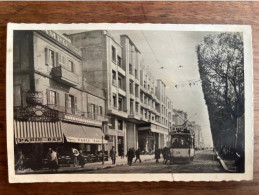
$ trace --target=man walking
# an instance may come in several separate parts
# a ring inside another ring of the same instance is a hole
[[[116,162],[116,153],[115,148],[113,145],[112,148],[110,151],[110,155],[112,162],[112,164],[115,164]]]
[[[134,163],[136,163],[136,162],[138,159],[141,164],[140,153],[139,147],[135,152],[136,158]]]

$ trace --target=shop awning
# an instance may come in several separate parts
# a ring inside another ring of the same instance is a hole
[[[92,127],[88,126],[79,125],[67,123],[62,123],[61,126],[63,132],[68,142],[76,143],[95,144],[102,144],[102,142],[103,140],[103,143],[107,143],[107,140],[104,140],[104,135],[101,129],[101,128]]]
[[[63,142],[63,134],[62,134],[60,122],[42,122],[36,121],[38,122],[32,121],[18,121],[14,120],[14,127],[15,141],[17,144],[20,143],[48,143]]]
[[[144,127],[139,127],[138,129],[139,131],[144,130],[142,131],[147,130],[148,130],[152,132],[161,134],[168,135],[168,129],[165,128],[154,124],[151,124],[151,125]]]

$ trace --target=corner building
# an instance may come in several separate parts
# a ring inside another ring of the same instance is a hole
[[[105,97],[103,91],[87,83],[87,79],[82,73],[82,56],[81,51],[72,45],[70,39],[54,31],[14,31],[14,51],[13,62],[14,84],[14,117],[15,151],[22,150],[26,158],[36,159],[40,162],[30,164],[41,164],[46,157],[49,147],[59,150],[60,155],[70,156],[71,148],[81,149],[86,155],[95,154],[101,151],[101,145],[103,141],[102,122],[106,120],[104,116],[105,110]]]
[[[143,151],[152,151],[157,147],[161,148],[166,145],[168,132],[168,118],[166,105],[165,84],[160,80],[155,80],[145,66],[143,66],[141,53],[133,41],[126,35],[120,35],[120,44],[113,38],[111,33],[105,30],[97,30],[67,35],[76,47],[81,48],[83,65],[82,70],[88,83],[105,91],[106,105],[106,113],[109,118],[110,127],[108,132],[110,139],[108,144],[110,148],[114,144],[119,155],[123,152],[125,156],[127,149],[134,147],[135,149],[139,147]]]

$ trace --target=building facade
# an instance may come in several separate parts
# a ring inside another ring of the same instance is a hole
[[[142,62],[141,52],[133,41],[126,35],[121,35],[119,42],[115,40],[110,32],[103,30],[90,31],[67,35],[71,40],[73,45],[81,49],[82,55],[83,66],[82,70],[88,82],[96,87],[104,90],[106,95],[106,113],[109,117],[110,126],[109,131],[110,139],[109,141],[110,147],[114,144],[119,154],[124,153],[130,148],[139,148],[143,151],[152,151],[156,148],[162,148],[166,145],[169,125],[172,124],[172,118],[168,119],[169,115],[172,117],[172,102],[167,102],[165,91],[165,85],[162,80],[155,80]],[[166,106],[170,104],[170,111]]]
[[[49,147],[58,149],[61,154],[67,155],[71,152],[71,148],[81,149],[86,153],[95,153],[101,150],[101,144],[106,142],[103,138],[102,126],[105,121],[105,98],[104,91],[92,86],[87,82],[87,78],[82,73],[82,54],[80,50],[73,46],[68,38],[54,31],[14,31],[14,52],[13,61],[14,83],[14,120],[15,142],[16,140],[15,150],[22,150],[26,157],[36,153],[38,159],[45,159]]]

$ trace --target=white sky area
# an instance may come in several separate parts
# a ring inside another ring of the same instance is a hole
[[[212,140],[209,120],[207,108],[202,90],[201,83],[195,85],[189,86],[190,80],[199,80],[200,78],[197,61],[196,46],[202,41],[204,36],[210,34],[215,34],[215,32],[199,32],[155,31],[135,31],[131,30],[123,31],[112,31],[108,30],[119,44],[120,43],[119,38],[121,34],[127,34],[138,48],[142,55],[144,65],[148,66],[151,71],[151,74],[157,79],[162,79],[166,85],[166,94],[173,102],[174,108],[182,110],[188,113],[188,117],[190,121],[194,121],[202,127],[203,136],[205,145],[212,146]],[[75,33],[75,31],[60,31],[68,34]],[[179,85],[184,84],[184,86],[178,86],[176,89],[175,85]],[[161,67],[165,67],[162,70]]]

